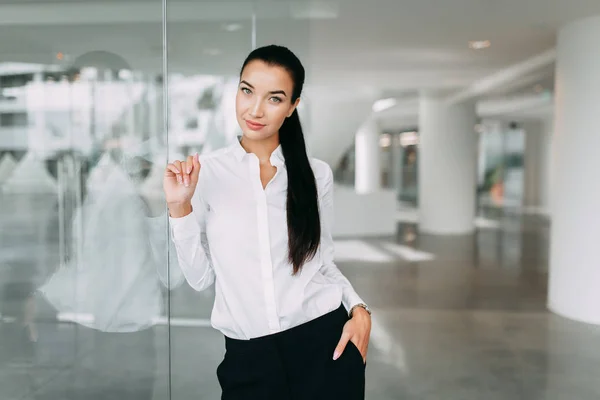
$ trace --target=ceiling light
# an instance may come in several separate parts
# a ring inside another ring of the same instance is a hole
[[[384,110],[388,109],[396,105],[397,101],[396,99],[392,98],[388,98],[386,99],[382,99],[378,100],[373,103],[372,108],[373,112],[380,112]]]
[[[407,132],[402,132],[400,135],[400,143],[402,147],[406,147],[412,145],[418,145],[419,143],[419,136],[417,132],[415,131],[411,131]]]
[[[469,47],[472,49],[479,50],[483,49],[488,48],[491,46],[491,42],[488,40],[484,40],[482,41],[470,41],[469,43]]]
[[[233,32],[241,30],[243,27],[243,25],[238,23],[232,23],[228,24],[224,24],[223,26],[223,29],[229,32]]]
[[[380,146],[385,148],[386,147],[390,147],[392,143],[392,136],[389,134],[382,134],[379,139]]]

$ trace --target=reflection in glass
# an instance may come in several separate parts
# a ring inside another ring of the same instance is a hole
[[[19,53],[2,53],[0,60],[0,284],[0,375],[2,380],[2,399],[167,399],[168,335],[166,328],[168,291],[181,285],[176,259],[168,260],[167,220],[159,188],[162,170],[167,160],[163,110],[162,71],[153,67],[161,65],[162,3],[158,1],[145,3],[146,17],[156,21],[143,26],[110,21],[110,14],[86,24],[55,24],[50,11],[47,23],[31,26],[0,25],[1,47],[19,48]],[[148,56],[142,64],[134,43],[142,38],[147,45],[158,46],[157,61]],[[132,62],[145,65],[144,71],[134,68]],[[89,6],[73,3],[75,9]]]

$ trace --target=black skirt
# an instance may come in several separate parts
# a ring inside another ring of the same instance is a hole
[[[333,355],[336,346],[340,339],[343,327],[348,320],[348,316],[344,306],[309,322],[282,332],[250,340],[237,340],[226,337],[226,353],[224,359],[217,369],[217,376],[222,389],[222,400],[330,400],[334,399],[355,400],[364,400],[365,392],[365,365],[359,351],[353,343],[349,342],[341,356],[334,362]]]

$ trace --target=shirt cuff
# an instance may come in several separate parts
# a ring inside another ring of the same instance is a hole
[[[172,233],[174,240],[182,240],[190,238],[201,233],[199,224],[194,211],[191,212],[191,213],[183,217],[176,218],[172,217],[169,217],[169,222],[171,227]]]
[[[350,311],[352,307],[358,304],[366,304],[357,293],[353,290],[351,292],[344,296],[343,301],[343,303],[348,313]]]

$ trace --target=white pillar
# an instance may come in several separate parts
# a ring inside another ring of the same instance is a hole
[[[545,120],[541,120],[529,121],[523,124],[523,128],[525,132],[525,146],[524,167],[525,171],[524,202],[524,206],[534,208],[545,214],[549,214],[549,188],[551,153],[552,125]]]
[[[540,203],[540,207],[550,218],[551,214],[551,193],[552,177],[553,153],[555,136],[554,133],[554,122],[553,118],[546,118],[541,125],[544,133],[542,137],[541,148],[541,158],[540,195],[539,201]]]
[[[540,206],[541,200],[541,175],[543,167],[542,163],[543,158],[541,146],[543,142],[544,131],[542,122],[538,120],[533,121],[529,121],[523,124],[523,128],[525,136],[524,169],[524,206],[536,208]]]
[[[588,323],[600,324],[600,291],[598,287],[600,280],[600,190],[598,184],[600,161],[598,154],[600,147],[600,135],[598,131],[600,124],[600,57],[597,52],[592,51],[600,40],[600,16],[569,23],[559,31],[557,53],[555,108],[555,157],[552,169],[553,178],[552,197],[552,216],[548,306],[550,310],[565,317]]]
[[[442,98],[432,94],[423,94],[420,99],[419,116],[420,145],[418,159],[419,210],[420,232],[436,234],[466,234],[474,232],[474,220],[476,209],[477,152],[478,144],[475,131],[476,117],[475,103],[471,102],[461,104],[447,105]]]
[[[308,120],[301,120],[306,139],[307,150],[311,157],[317,158],[326,162],[333,168],[337,166],[344,155],[352,148],[357,129],[372,112],[372,105],[375,98],[362,94],[358,96],[346,91],[333,90],[329,87],[321,87],[307,86],[304,92],[305,98],[301,102],[304,106],[301,118],[308,116]]]
[[[380,164],[381,152],[379,141],[380,137],[379,129],[374,119],[370,117],[361,125],[355,137],[355,191],[360,194],[372,193],[381,189],[381,168]]]
[[[390,150],[391,154],[392,166],[391,177],[392,183],[391,187],[396,190],[397,195],[400,196],[402,191],[403,164],[404,158],[404,148],[401,144],[398,136],[394,136],[392,142]]]

